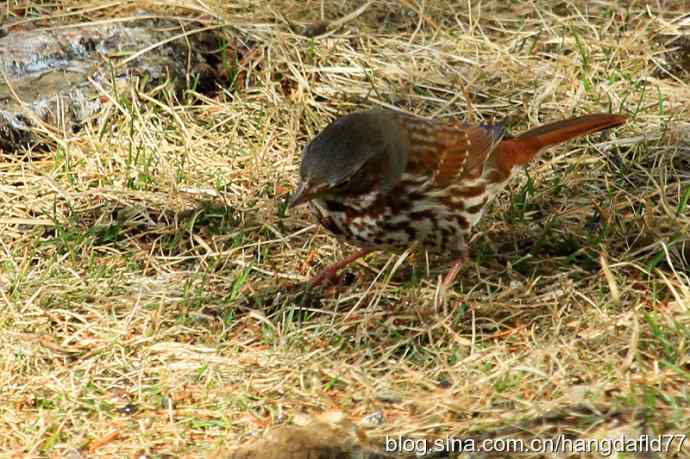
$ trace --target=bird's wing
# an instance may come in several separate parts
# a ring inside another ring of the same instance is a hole
[[[461,178],[468,179],[478,178],[482,173],[484,164],[488,157],[504,136],[504,131],[502,125],[483,125],[475,126],[458,124],[414,123],[407,123],[410,140],[410,152],[407,169],[409,172],[429,176],[437,186],[446,186]]]

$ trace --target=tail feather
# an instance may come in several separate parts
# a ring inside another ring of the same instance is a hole
[[[532,129],[516,137],[503,140],[496,148],[496,164],[498,168],[504,175],[509,176],[513,167],[527,164],[544,148],[566,141],[579,136],[622,125],[628,120],[625,116],[613,114],[591,114],[575,118],[552,123]]]

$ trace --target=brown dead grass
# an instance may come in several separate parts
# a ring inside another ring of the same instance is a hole
[[[690,22],[681,1],[514,2],[378,1],[325,35],[312,39],[296,33],[302,25],[346,17],[362,2],[279,2],[177,2],[177,10],[153,1],[149,7],[163,15],[193,16],[210,25],[223,20],[228,44],[227,84],[215,94],[166,97],[164,87],[151,94],[163,107],[136,93],[76,135],[57,139],[51,151],[4,155],[0,164],[0,401],[0,449],[9,457],[127,457],[200,456],[217,447],[236,447],[267,427],[304,414],[338,409],[357,422],[379,411],[384,421],[369,427],[369,437],[485,435],[522,425],[523,436],[569,432],[588,438],[645,433],[688,433],[690,429],[690,208],[690,89],[679,40],[689,40]],[[355,282],[307,301],[289,286],[348,252],[302,211],[285,215],[285,199],[295,184],[301,146],[337,115],[371,106],[396,107],[419,115],[472,120],[511,115],[514,131],[576,114],[609,110],[629,114],[630,123],[607,136],[595,136],[551,150],[503,194],[486,216],[473,243],[472,264],[461,275],[445,306],[437,303],[437,272],[410,280],[397,256],[379,252],[350,269]],[[20,1],[2,7],[12,21],[55,18],[68,23],[127,16],[135,5],[64,0],[21,13]],[[589,413],[540,421],[546,413],[577,411]]]

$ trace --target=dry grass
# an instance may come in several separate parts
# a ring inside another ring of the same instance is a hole
[[[175,14],[235,25],[223,31],[228,40],[227,85],[213,95],[190,92],[177,99],[164,86],[149,94],[159,105],[134,92],[80,133],[55,140],[50,150],[4,154],[0,163],[0,382],[0,450],[13,457],[68,457],[200,456],[215,448],[237,446],[266,427],[304,414],[339,409],[356,421],[380,410],[384,421],[368,431],[373,438],[387,434],[419,436],[484,435],[521,425],[528,436],[565,430],[589,438],[625,433],[686,433],[690,431],[690,121],[690,69],[683,66],[690,48],[672,49],[690,38],[690,18],[683,13],[685,1],[379,1],[329,34],[313,39],[294,33],[284,19],[302,23],[345,17],[363,2],[199,2],[179,2]],[[287,289],[277,296],[274,289],[300,281],[347,252],[303,211],[285,215],[285,198],[295,185],[300,151],[305,141],[339,114],[370,106],[394,106],[420,115],[467,119],[513,116],[513,131],[576,114],[610,110],[629,114],[630,122],[607,137],[593,136],[550,151],[499,198],[482,223],[473,245],[471,266],[462,273],[445,306],[436,302],[437,276],[405,276],[397,255],[379,253],[350,269],[356,280],[306,303]],[[83,11],[60,20],[75,22],[129,15],[133,9],[108,3],[62,0],[27,12],[28,17]],[[536,422],[555,410],[581,410],[579,415]],[[232,52],[246,45],[238,64]],[[174,12],[154,3],[162,15]]]

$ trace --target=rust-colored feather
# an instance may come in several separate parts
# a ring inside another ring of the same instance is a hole
[[[425,130],[428,138],[434,140],[424,144],[414,143],[418,148],[413,148],[409,159],[408,172],[423,173],[431,176],[435,185],[443,187],[464,178],[469,179],[477,178],[481,175],[484,163],[497,144],[501,137],[491,130],[481,126],[434,124],[431,131]],[[416,126],[409,124],[408,128],[413,139]]]
[[[517,137],[503,140],[496,146],[495,161],[497,169],[504,177],[508,177],[513,167],[527,164],[544,148],[569,140],[575,137],[622,125],[628,120],[625,116],[612,114],[592,114],[576,118],[555,122],[527,131]]]

